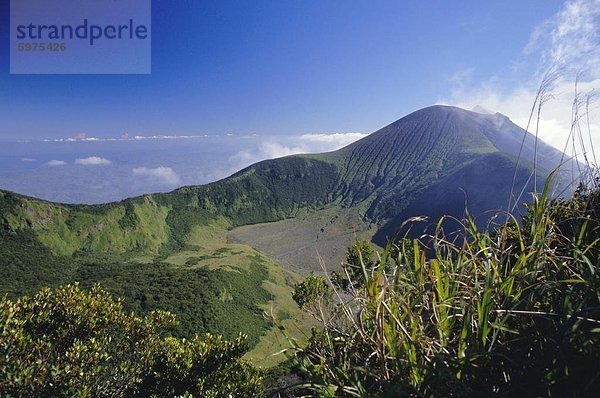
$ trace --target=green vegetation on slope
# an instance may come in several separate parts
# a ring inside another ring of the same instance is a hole
[[[255,317],[261,313],[273,314],[285,324],[294,336],[303,341],[310,329],[315,323],[307,314],[300,310],[291,297],[292,287],[301,280],[300,275],[283,268],[276,262],[266,257],[250,247],[245,245],[228,242],[228,237],[225,233],[226,221],[222,219],[203,227],[194,227],[191,232],[185,250],[176,252],[167,257],[164,261],[176,267],[190,270],[199,268],[223,271],[234,271],[244,273],[250,272],[252,267],[258,262],[262,264],[267,273],[261,284],[257,280],[255,286],[243,286],[248,295],[253,295],[252,289],[264,289],[270,296],[270,300],[266,302],[258,302],[252,313],[253,321],[264,325],[265,321],[263,316]],[[272,355],[285,347],[285,342],[281,337],[276,325],[269,324],[267,329],[260,329],[260,340],[244,357],[265,367],[271,367],[286,359],[280,355],[276,356]],[[235,295],[231,293],[231,286],[220,284],[218,291],[219,299],[225,301],[236,300]],[[238,327],[243,323],[237,322]],[[253,338],[252,343],[257,340]]]
[[[166,242],[170,232],[165,221],[169,208],[160,206],[149,196],[107,205],[95,206],[83,206],[61,205],[26,197],[9,192],[0,192],[0,205],[3,231],[17,234],[26,230],[34,231],[40,242],[50,249],[54,255],[84,257],[88,255],[96,257],[108,254],[121,254],[141,252],[150,253],[157,253],[161,246]]]
[[[247,333],[249,346],[261,345],[250,356],[272,365],[284,358],[270,358],[280,344],[272,325],[263,317],[263,312],[273,309],[277,312],[292,314],[288,323],[291,327],[297,319],[300,323],[306,319],[290,298],[291,287],[299,280],[297,275],[281,267],[249,246],[226,243],[225,233],[229,223],[222,217],[202,226],[196,226],[190,232],[182,250],[168,252],[154,260],[129,258],[109,253],[97,258],[55,255],[39,241],[32,230],[0,231],[0,262],[4,274],[0,281],[0,291],[12,297],[34,294],[43,287],[57,287],[77,281],[87,288],[98,282],[115,297],[123,297],[125,309],[141,315],[154,310],[165,310],[177,314],[179,322],[173,333],[182,338],[206,332],[219,334],[231,339],[241,332]],[[297,336],[307,329],[298,330]]]
[[[248,334],[250,343],[254,345],[270,326],[262,316],[263,307],[272,300],[272,296],[263,286],[269,276],[265,258],[257,254],[249,258],[250,266],[245,269],[233,265],[225,269],[210,269],[206,266],[194,267],[175,267],[167,263],[99,262],[54,256],[33,237],[28,241],[21,235],[14,236],[4,235],[0,241],[0,253],[3,269],[3,276],[0,280],[0,291],[14,297],[34,293],[44,286],[55,287],[77,281],[87,288],[98,282],[115,296],[124,297],[125,308],[138,314],[144,314],[156,309],[166,310],[177,314],[180,322],[175,332],[178,336],[190,336],[196,333],[208,332],[221,334],[231,339],[241,332]]]
[[[337,178],[336,167],[330,163],[298,156],[291,156],[285,158],[260,162],[241,171],[226,179],[203,186],[185,187],[168,194],[161,195],[159,200],[166,205],[173,205],[173,211],[181,211],[187,206],[200,209],[211,214],[226,216],[234,226],[279,220],[295,216],[301,208],[319,208],[330,202]]]
[[[238,269],[229,271],[219,269],[211,270],[204,267],[188,269],[176,268],[168,264],[83,264],[74,276],[73,280],[80,281],[85,288],[97,282],[117,297],[123,297],[126,309],[142,314],[158,309],[176,313],[181,324],[176,330],[177,335],[190,337],[197,333],[218,333],[230,339],[242,332],[250,336],[249,343],[254,346],[269,326],[263,318],[260,306],[265,304],[273,297],[261,286],[268,275],[261,258],[257,255],[252,262],[249,270]]]

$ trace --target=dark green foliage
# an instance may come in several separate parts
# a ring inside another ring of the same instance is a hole
[[[185,188],[172,194],[175,195],[184,195],[189,198],[194,195],[199,207],[213,214],[225,215],[235,226],[271,221],[275,221],[294,216],[300,208],[320,208],[331,201],[338,175],[335,166],[326,162],[294,156],[261,162],[237,173],[227,179],[204,186]]]
[[[352,283],[364,280],[364,273],[366,272],[370,273],[375,265],[376,259],[376,252],[372,245],[366,241],[357,242],[346,250],[346,254],[344,267]]]
[[[225,396],[254,397],[261,391],[263,372],[247,362],[240,359],[248,348],[243,336],[229,342],[219,336],[207,335],[202,338],[196,336],[188,340],[165,339],[160,351],[156,355],[152,370],[142,383],[140,397],[151,396],[181,396],[187,393],[199,397],[212,397],[216,398]]]
[[[255,257],[249,270],[239,269],[235,271],[211,270],[204,268],[178,268],[165,264],[91,264],[82,266],[74,278],[86,286],[99,283],[117,297],[123,297],[125,308],[138,314],[142,314],[158,309],[169,311],[177,314],[180,324],[174,331],[176,335],[186,337],[205,332],[222,334],[227,338],[233,338],[242,332],[249,336],[249,342],[252,347],[269,327],[268,322],[263,318],[260,306],[271,300],[271,295],[261,287],[268,274],[259,257]]]
[[[23,230],[16,233],[11,233],[4,231],[0,231],[0,267],[2,271],[2,278],[0,278],[0,294],[9,294],[12,298],[22,294],[30,294],[35,292],[43,286],[56,286],[66,283],[72,279],[76,269],[75,261],[70,258],[53,256],[49,249],[40,243],[32,230]]]
[[[289,388],[298,384],[303,380],[300,369],[297,366],[292,359],[288,359],[277,365],[267,370],[265,377],[264,385],[265,395],[269,397],[276,397],[280,398],[291,397],[297,397],[302,396],[307,397],[311,396],[309,390],[300,389],[296,387]]]
[[[0,214],[4,215],[13,212],[20,203],[20,195],[7,191],[0,190]]]
[[[299,307],[304,308],[308,307],[313,308],[321,305],[323,301],[327,301],[331,299],[331,295],[332,293],[329,285],[327,281],[324,277],[316,276],[311,273],[303,282],[295,285],[292,297]]]
[[[544,193],[534,199],[522,226],[511,224],[499,228],[493,236],[479,230],[471,218],[464,219],[462,236],[449,241],[438,228],[428,248],[418,241],[414,242],[410,262],[405,247],[389,248],[381,254],[381,264],[393,262],[396,266],[391,273],[376,265],[375,271],[363,275],[363,288],[354,291],[354,301],[324,309],[323,330],[315,330],[306,348],[295,344],[297,363],[310,379],[306,386],[321,396],[556,396],[593,397],[600,387],[600,282],[598,271],[600,246],[600,232],[598,215],[600,191],[580,190],[572,200],[548,201],[547,184]],[[427,250],[433,251],[435,257],[427,259]]]
[[[124,204],[125,209],[125,213],[123,217],[119,221],[119,225],[122,229],[127,230],[133,230],[138,224],[140,220],[135,213],[134,208],[132,201],[129,201]]]
[[[170,228],[172,242],[166,243],[165,249],[172,250],[180,249],[185,247],[187,238],[193,227],[199,225],[204,225],[216,217],[210,214],[205,210],[197,207],[189,206],[174,207],[167,215],[166,221]]]
[[[577,242],[582,245],[590,245],[598,236],[598,231],[600,227],[600,190],[591,190],[585,185],[581,184],[574,193],[573,198],[568,200],[559,198],[551,201],[549,205],[550,219],[552,223],[552,227],[561,232],[555,236],[556,241],[551,243],[553,248],[560,251],[560,255],[570,255],[563,250],[568,247],[568,242]],[[521,221],[522,238],[525,244],[530,244],[535,238],[536,209],[530,205],[526,205],[527,212]],[[506,232],[511,239],[510,244],[517,244],[518,230],[513,223]],[[590,253],[592,258],[598,258],[598,248],[594,248],[594,252]]]
[[[201,255],[203,256],[192,257],[187,260],[186,259],[185,265],[189,266],[193,266],[204,260],[216,258],[212,255]]]
[[[52,396],[74,396],[115,397],[179,396],[187,393],[198,397],[255,396],[261,386],[261,372],[240,359],[247,349],[247,344],[241,336],[230,342],[212,335],[181,340],[166,336],[166,332],[176,324],[175,317],[167,312],[152,312],[142,318],[124,313],[121,302],[113,300],[109,293],[96,286],[88,292],[79,289],[77,285],[70,285],[56,290],[44,289],[32,297],[23,297],[15,301],[4,299],[0,301],[0,395],[29,397]]]
[[[189,337],[196,333],[207,332],[223,334],[228,338],[233,338],[241,331],[249,336],[249,343],[254,345],[269,326],[261,315],[260,305],[269,302],[271,295],[261,287],[268,274],[260,256],[254,256],[249,270],[240,269],[235,271],[211,270],[203,268],[181,268],[166,264],[143,264],[123,262],[92,262],[87,260],[53,256],[46,247],[39,243],[32,231],[25,230],[15,234],[0,234],[0,264],[4,274],[0,281],[0,294],[7,294],[12,298],[27,294],[33,294],[43,287],[56,287],[77,281],[87,288],[99,282],[111,293],[124,299],[125,308],[138,314],[145,314],[152,310],[166,310],[176,313],[180,322],[174,330],[175,335]],[[225,291],[230,300],[223,301],[218,298]]]

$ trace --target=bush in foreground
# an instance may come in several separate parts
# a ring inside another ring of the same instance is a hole
[[[593,396],[600,387],[600,316],[599,239],[600,191],[589,192],[582,187],[572,200],[547,201],[547,190],[534,200],[521,224],[510,222],[490,234],[480,231],[468,217],[464,222],[464,229],[458,237],[445,237],[439,223],[436,234],[425,245],[419,241],[390,244],[371,267],[360,259],[354,266],[362,271],[353,273],[360,281],[347,283],[352,297],[350,301],[343,300],[344,292],[338,292],[338,304],[319,299],[317,291],[297,286],[296,293],[309,292],[313,296],[301,297],[302,301],[318,304],[324,328],[314,331],[307,346],[300,346],[293,341],[296,362],[309,380],[304,386],[320,396],[513,396]],[[333,290],[339,285],[325,279]]]
[[[44,289],[32,297],[23,297],[13,301],[6,299],[0,300],[0,396],[112,396],[178,396],[183,395],[203,397],[253,396],[261,389],[262,375],[260,371],[239,358],[247,351],[246,339],[242,336],[233,341],[226,341],[222,337],[207,335],[186,340],[168,337],[167,332],[176,325],[175,316],[167,312],[155,311],[143,317],[124,313],[121,301],[115,300],[99,286],[95,286],[88,292],[82,290],[76,285],[68,285],[59,289]]]

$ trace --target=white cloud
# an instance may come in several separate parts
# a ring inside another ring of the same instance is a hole
[[[260,151],[261,155],[265,158],[275,158],[282,157],[305,152],[307,148],[303,146],[295,146],[291,147],[285,146],[276,142],[264,142],[260,147]]]
[[[160,166],[155,168],[137,167],[133,169],[133,174],[137,176],[144,176],[149,178],[157,182],[168,185],[176,185],[180,184],[180,178],[172,168],[163,166]]]
[[[25,157],[20,159],[20,160],[24,162],[34,162],[37,160],[33,158],[29,158]]]
[[[307,147],[302,145],[290,147],[273,141],[266,141],[261,143],[257,149],[251,150],[243,150],[232,156],[229,159],[231,166],[230,172],[234,172],[240,169],[248,166],[259,161],[281,157],[295,154],[306,153],[307,151]]]
[[[336,150],[367,136],[367,134],[361,133],[314,133],[283,138],[288,142],[286,144],[282,144],[272,137],[260,143],[256,149],[250,150],[243,150],[234,155],[229,158],[231,168],[228,172],[232,173],[259,161],[297,154],[308,153],[318,153]]]
[[[463,94],[466,88],[470,86],[472,80],[472,76],[475,68],[467,67],[462,67],[457,70],[447,78],[451,82],[454,87],[454,92],[457,94]]]
[[[91,156],[93,157],[81,158],[75,160],[75,164],[82,165],[107,165],[112,163],[110,160],[103,158],[95,156]]]
[[[589,60],[597,66],[599,45],[598,17],[600,17],[600,0],[574,0],[566,3],[564,8],[551,20],[544,25],[550,28],[550,33],[544,36],[549,37],[551,44],[545,52],[547,57],[549,57],[555,62],[567,65],[574,63],[581,63],[582,60]]]
[[[482,86],[470,90],[463,96],[454,95],[448,99],[439,99],[438,103],[451,104],[467,109],[471,109],[478,105],[482,106],[494,112],[499,112],[510,117],[512,121],[526,129],[537,88],[520,87],[506,94],[501,94],[494,87]],[[543,104],[539,128],[539,137],[544,141],[563,151],[571,126],[571,115],[574,91],[573,82],[563,81],[556,84],[553,91],[553,99]],[[590,128],[595,149],[600,143],[600,116],[597,108],[593,108],[593,103],[590,112]],[[579,90],[588,91],[595,87],[600,87],[600,78],[592,81],[579,83]],[[530,128],[530,132],[534,132],[534,124]],[[583,127],[587,128],[587,122]]]
[[[567,2],[557,14],[542,23],[533,30],[528,44],[523,51],[524,57],[534,57],[537,66],[530,77],[519,85],[510,84],[512,89],[506,90],[506,82],[495,76],[475,87],[465,79],[455,82],[455,88],[449,97],[439,99],[438,103],[456,105],[468,109],[480,105],[492,111],[505,114],[524,129],[527,125],[543,73],[550,68],[558,72],[549,88],[547,99],[543,104],[539,127],[539,135],[541,139],[561,150],[565,148],[571,127],[573,100],[575,96],[575,79],[578,78],[578,97],[583,99],[600,88],[600,0],[573,0]],[[589,108],[589,126],[596,153],[600,154],[600,108],[592,101]],[[587,118],[583,118],[581,126],[586,140],[586,152],[590,152],[591,148],[587,134]],[[576,146],[575,152],[579,154],[583,151],[580,146]],[[535,124],[530,127],[530,132],[535,132]],[[580,108],[580,112],[584,112],[585,108]]]
[[[44,142],[71,143],[72,142],[101,142],[124,141],[156,140],[179,140],[196,139],[210,137],[206,134],[198,135],[164,135],[166,134],[148,136],[140,135],[130,136],[126,133],[118,137],[110,137],[106,138],[96,137],[87,137],[85,133],[80,133],[76,137],[72,137],[49,139],[43,139]]]
[[[49,166],[61,166],[66,165],[66,162],[61,160],[51,160],[46,164]]]
[[[359,133],[333,133],[331,134],[305,134],[300,136],[300,140],[309,142],[313,142],[326,143],[333,144],[334,148],[329,149],[338,149],[349,144],[367,136],[369,134]]]

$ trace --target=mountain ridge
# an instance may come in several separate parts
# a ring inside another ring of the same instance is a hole
[[[307,332],[310,325],[290,297],[295,283],[302,279],[298,274],[321,270],[321,260],[332,270],[338,268],[347,248],[357,239],[369,239],[382,246],[410,216],[429,216],[431,223],[444,213],[460,219],[465,213],[465,197],[469,210],[481,225],[486,224],[487,210],[505,208],[515,170],[517,186],[531,192],[532,164],[522,158],[517,166],[517,147],[510,154],[493,145],[513,142],[523,131],[498,116],[480,115],[456,108],[436,106],[417,111],[340,150],[321,154],[296,155],[259,162],[221,180],[206,185],[182,187],[168,193],[149,194],[102,205],[75,205],[55,203],[0,190],[0,268],[5,276],[0,279],[0,291],[12,297],[33,293],[43,286],[59,286],[79,280],[85,288],[99,282],[115,295],[125,297],[125,309],[141,314],[156,309],[174,311],[182,321],[176,333],[184,338],[198,332],[220,333],[232,339],[240,332],[248,333],[255,348],[248,356],[269,362],[269,354],[282,348],[275,328],[259,315],[272,308],[286,318],[283,323],[301,321],[290,329]],[[428,223],[414,227],[414,233],[425,233]],[[547,173],[540,167],[537,171],[540,179]],[[526,141],[524,153],[532,152]]]
[[[428,188],[442,184],[438,191],[447,186],[443,182],[453,175],[468,174],[468,168],[481,159],[495,153],[512,157],[516,167],[516,156],[521,155],[520,166],[517,170],[517,181],[530,191],[527,174],[532,173],[533,167],[527,156],[534,157],[533,136],[514,124],[502,114],[486,115],[449,106],[435,105],[414,112],[339,150],[321,154],[297,155],[262,161],[247,167],[224,179],[205,185],[181,187],[169,193],[149,194],[101,205],[67,205],[21,196],[27,210],[16,215],[4,205],[0,209],[4,228],[13,230],[28,227],[39,232],[42,242],[61,254],[71,255],[82,248],[93,253],[110,249],[120,253],[131,251],[150,251],[157,254],[163,246],[175,243],[182,247],[192,226],[209,222],[219,216],[225,216],[233,226],[270,222],[295,217],[299,211],[314,211],[333,206],[357,207],[363,220],[392,228],[390,220],[397,219],[398,215],[407,216],[404,212]],[[538,140],[537,148],[540,179],[547,175],[561,155],[559,151]],[[502,181],[491,200],[477,207],[477,211],[499,209],[508,196],[504,185],[510,181]],[[74,250],[61,249],[57,243],[60,239],[74,242]],[[510,167],[509,160],[490,157],[505,168]],[[109,231],[106,241],[102,245],[102,230]],[[53,237],[49,238],[43,231],[53,229]],[[18,194],[3,191],[2,197]],[[120,246],[114,242],[121,240],[129,242]],[[460,211],[453,209],[452,215],[459,216]],[[144,230],[137,228],[143,219]]]

